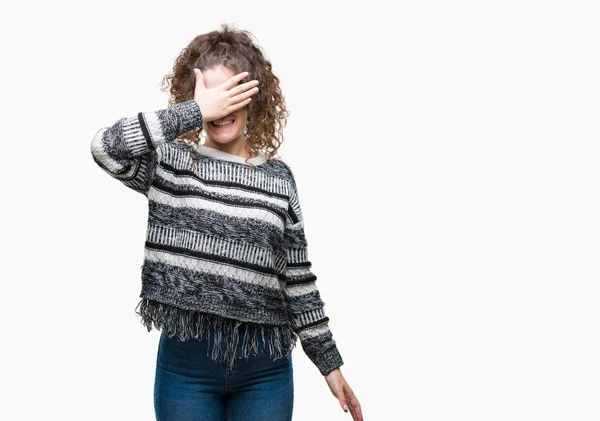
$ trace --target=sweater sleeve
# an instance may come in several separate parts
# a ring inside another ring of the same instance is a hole
[[[316,284],[317,277],[311,270],[311,263],[308,258],[307,249],[307,242],[304,229],[304,224],[296,184],[292,174],[292,185],[285,229],[286,253],[285,285],[284,292],[290,321],[293,329],[299,337],[304,352],[324,376],[344,363],[328,325],[329,317],[325,314],[323,301]]]
[[[91,152],[94,160],[104,171],[130,188],[141,193],[146,194],[151,184],[157,160],[157,148],[160,144],[172,141],[182,134],[202,125],[202,116],[196,100],[190,100],[185,102],[181,102],[165,109],[151,112],[139,112],[137,116],[121,118],[111,126],[101,128],[95,135],[91,143]]]

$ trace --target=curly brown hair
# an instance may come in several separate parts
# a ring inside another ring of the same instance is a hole
[[[237,74],[248,70],[247,80],[258,79],[261,89],[252,96],[252,101],[247,105],[248,119],[246,137],[249,150],[253,155],[261,149],[269,161],[272,159],[283,142],[283,129],[287,124],[287,119],[289,115],[280,86],[280,79],[272,72],[272,65],[256,42],[255,36],[250,31],[240,30],[229,24],[221,24],[220,29],[197,36],[183,49],[175,61],[172,72],[163,77],[161,88],[163,92],[170,91],[169,106],[193,99],[196,78],[193,69],[207,70],[220,66],[228,67]],[[199,144],[202,126],[178,136],[187,144]],[[245,83],[246,79],[239,82]]]

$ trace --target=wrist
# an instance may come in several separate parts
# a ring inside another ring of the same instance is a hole
[[[341,370],[340,367],[336,367],[338,368],[335,368],[328,373],[323,376],[326,377],[326,378],[336,376],[341,374]]]

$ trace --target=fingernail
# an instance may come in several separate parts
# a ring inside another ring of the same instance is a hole
[[[348,408],[347,405],[344,405],[343,408],[345,412],[348,412]]]

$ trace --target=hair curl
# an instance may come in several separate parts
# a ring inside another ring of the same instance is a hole
[[[220,29],[197,36],[183,49],[175,61],[172,72],[163,77],[161,90],[170,92],[169,106],[194,99],[196,77],[192,69],[208,70],[222,65],[232,70],[237,74],[247,70],[249,74],[245,80],[259,80],[260,90],[252,96],[252,101],[246,106],[248,117],[246,137],[247,149],[253,155],[261,149],[269,161],[272,159],[283,142],[283,129],[287,124],[287,119],[289,115],[280,86],[280,79],[272,72],[272,65],[256,42],[253,34],[245,30],[240,30],[229,24],[221,24]],[[199,144],[202,126],[178,136],[188,144]]]

